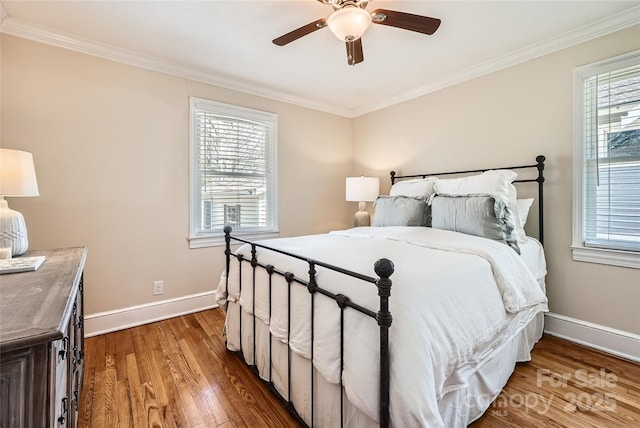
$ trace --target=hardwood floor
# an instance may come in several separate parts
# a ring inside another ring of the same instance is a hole
[[[86,339],[85,375],[79,410],[79,427],[298,427],[297,422],[285,411],[283,406],[235,355],[226,351],[220,334],[224,321],[224,314],[219,308]],[[472,428],[511,427],[640,427],[640,365],[623,360],[546,335],[534,348],[532,361],[519,365],[501,394],[481,419],[472,424]]]
[[[85,375],[79,410],[79,426],[96,428],[107,427],[289,427],[299,426],[284,408],[236,356],[226,351],[221,334],[224,318],[223,310],[215,309],[86,339],[85,344],[86,356]]]
[[[640,365],[545,334],[533,349],[531,361],[519,364],[501,393],[481,418],[469,427],[475,428],[516,427],[621,427],[640,427]]]

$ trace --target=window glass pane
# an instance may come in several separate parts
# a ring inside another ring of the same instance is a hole
[[[274,229],[275,183],[274,158],[275,134],[275,116],[266,114],[264,119],[257,118],[262,112],[249,111],[246,115],[244,109],[227,106],[230,111],[226,111],[223,105],[214,104],[211,109],[199,102],[195,107],[192,103],[194,166],[196,170],[195,179],[195,195],[199,202],[194,204],[201,211],[195,216],[195,231],[200,234],[220,233],[225,225],[230,225],[237,231],[269,231]]]
[[[627,250],[640,250],[640,64],[608,72],[596,74],[588,77],[583,81],[584,97],[584,127],[583,131],[585,160],[584,165],[584,223],[585,245]]]

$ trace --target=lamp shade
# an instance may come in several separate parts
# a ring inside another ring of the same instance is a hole
[[[346,177],[346,201],[362,202],[373,201],[379,196],[379,178],[375,177]]]
[[[32,154],[28,152],[2,148],[0,150],[0,196],[14,197],[17,196],[39,196],[39,192],[36,177]]]
[[[369,27],[371,24],[371,15],[365,10],[356,6],[348,6],[337,10],[331,14],[327,20],[327,25],[335,36],[342,41],[353,40],[359,39]]]

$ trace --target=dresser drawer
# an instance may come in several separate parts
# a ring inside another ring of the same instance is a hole
[[[49,352],[48,344],[5,353],[0,358],[0,428],[12,428],[43,427],[47,426],[46,381],[48,376],[47,367]]]

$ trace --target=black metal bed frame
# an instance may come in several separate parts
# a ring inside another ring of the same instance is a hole
[[[314,320],[315,297],[317,293],[334,300],[341,311],[340,324],[340,347],[341,369],[343,368],[344,334],[344,310],[348,307],[376,320],[380,330],[379,347],[380,358],[379,381],[379,417],[380,427],[386,428],[390,425],[389,404],[390,363],[389,342],[389,329],[392,323],[392,316],[389,310],[389,301],[392,283],[390,277],[394,271],[393,262],[384,258],[379,260],[373,265],[377,278],[368,276],[317,260],[291,253],[237,237],[231,236],[232,228],[225,225],[226,286],[228,291],[231,258],[236,258],[240,264],[239,275],[239,293],[242,293],[242,262],[249,262],[251,267],[253,302],[252,314],[253,322],[253,363],[249,364],[244,355],[242,344],[242,308],[238,301],[239,325],[239,351],[236,352],[260,380],[259,370],[256,364],[256,336],[255,305],[256,271],[259,267],[268,273],[269,283],[269,318],[271,318],[272,275],[282,276],[288,285],[288,335],[291,327],[291,287],[294,283],[307,288],[311,301],[311,343],[310,366],[311,428],[314,424]],[[318,286],[316,279],[316,266],[373,284],[378,288],[379,306],[377,313],[351,301],[348,296],[340,293],[335,294]],[[536,164],[441,173],[397,176],[395,170],[390,173],[392,185],[397,179],[425,178],[429,176],[436,176],[484,172],[490,169],[515,169],[538,168],[538,177],[534,179],[521,179],[514,182],[538,182],[539,240],[543,244],[543,210],[544,156],[540,155],[536,157]],[[293,273],[283,271],[269,264],[261,263],[257,257],[257,248],[269,250],[308,263],[308,279],[296,277]],[[287,362],[288,397],[284,397],[280,394],[272,381],[272,336],[269,332],[269,379],[264,381],[270,391],[284,403],[287,410],[304,426],[308,426],[298,413],[291,400],[291,349],[289,348]],[[244,255],[231,253],[231,240],[251,245],[251,258],[247,259]],[[341,371],[340,379],[340,419],[342,428],[344,421],[344,396]]]
[[[538,239],[542,245],[544,240],[543,188],[543,184],[545,181],[544,174],[545,162],[546,158],[542,155],[538,155],[536,158],[536,164],[512,166],[511,167],[491,168],[450,172],[433,173],[401,176],[397,176],[395,171],[390,172],[392,186],[398,178],[399,179],[425,178],[429,176],[456,175],[474,173],[480,173],[494,169],[506,169],[510,170],[523,169],[529,169],[536,168],[538,172],[537,178],[533,179],[516,179],[514,183],[538,182],[538,212],[539,216],[538,220],[539,226],[539,237]]]

